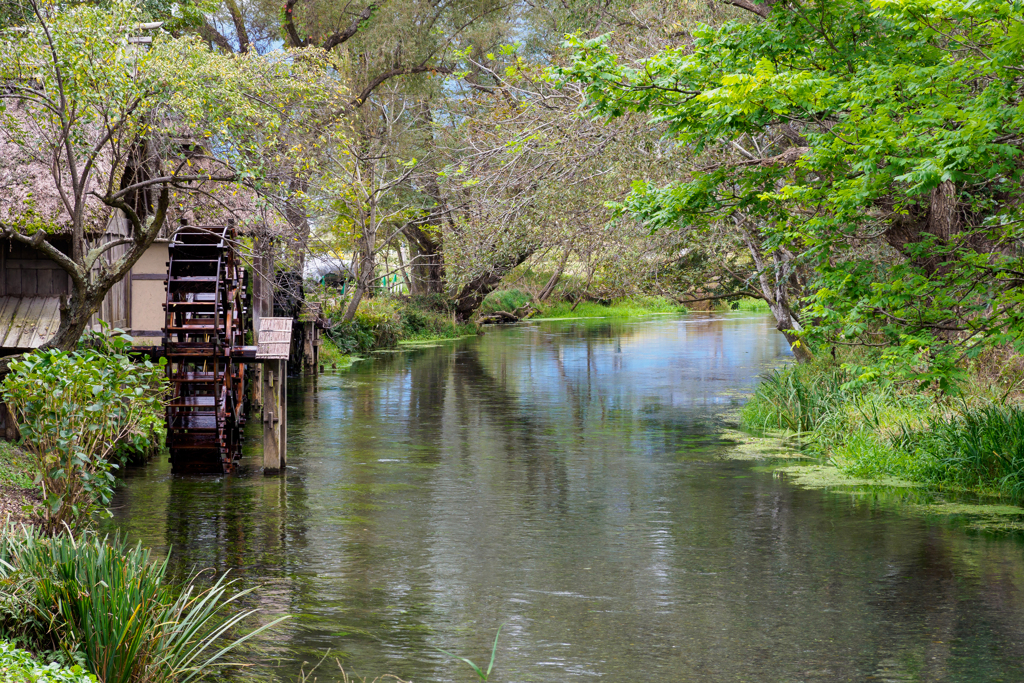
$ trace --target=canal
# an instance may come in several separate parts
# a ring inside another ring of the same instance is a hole
[[[1024,681],[1024,544],[1013,536],[985,536],[906,514],[869,497],[801,489],[753,462],[728,458],[734,443],[723,436],[761,373],[788,360],[786,342],[764,315],[734,313],[655,317],[631,321],[567,320],[489,329],[483,337],[382,353],[315,382],[292,381],[289,398],[289,465],[285,477],[264,477],[257,468],[259,440],[253,437],[242,472],[232,477],[174,477],[162,461],[129,471],[105,527],[167,554],[178,577],[199,569],[230,570],[243,586],[258,586],[251,600],[266,619],[287,613],[294,617],[256,642],[246,655],[256,666],[234,680],[295,681],[302,664],[330,655],[315,675],[323,683],[343,680],[332,659],[368,680],[386,672],[419,682],[477,680],[470,667],[437,651],[441,648],[486,665],[499,626],[494,681],[661,683],[736,681]]]

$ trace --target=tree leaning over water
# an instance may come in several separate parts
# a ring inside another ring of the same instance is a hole
[[[899,377],[947,384],[966,360],[992,345],[1021,344],[1024,265],[1021,260],[1021,155],[1024,138],[1023,98],[1024,16],[1012,2],[952,0],[940,3],[917,0],[757,3],[735,0],[747,16],[716,27],[696,26],[686,44],[628,65],[607,47],[608,37],[569,40],[576,60],[562,73],[585,84],[595,114],[613,117],[635,110],[669,126],[671,136],[692,151],[696,161],[678,182],[658,186],[640,183],[621,207],[656,228],[680,228],[707,236],[720,229],[741,236],[757,263],[760,284],[781,328],[793,342],[868,345],[884,349],[878,365],[859,369],[862,380],[890,371]]]

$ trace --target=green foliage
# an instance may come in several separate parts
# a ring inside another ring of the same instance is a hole
[[[319,353],[320,363],[327,368],[336,369],[343,369],[349,366],[357,358],[352,355],[343,353],[335,343],[330,336],[323,338]]]
[[[8,485],[23,488],[31,488],[33,481],[32,457],[10,442],[0,440],[0,485]]]
[[[0,541],[0,578],[7,592],[17,595],[25,611],[21,614],[1,613],[3,630],[21,629],[21,638],[41,649],[54,647],[79,660],[104,683],[183,683],[195,679],[224,664],[222,658],[246,640],[281,620],[274,621],[236,640],[223,640],[254,612],[224,613],[251,591],[230,592],[231,584],[223,576],[201,591],[193,581],[176,597],[165,581],[167,563],[151,563],[148,550],[126,544],[122,539],[75,538],[68,534],[41,538],[29,529],[18,533],[6,533]],[[26,631],[22,621],[33,618],[44,627]]]
[[[1018,499],[1024,498],[1024,406],[993,404],[987,396],[994,393],[983,387],[974,387],[976,395],[964,396],[957,411],[936,395],[914,390],[910,385],[861,386],[849,381],[850,375],[835,364],[820,363],[791,366],[768,375],[742,410],[742,422],[746,428],[787,430],[802,433],[809,451],[831,458],[842,473],[863,478],[893,477],[951,488],[1002,493]]]
[[[340,321],[340,310],[336,312],[337,319],[332,319],[328,335],[341,352],[347,354],[364,353],[376,348],[390,348],[396,346],[401,332],[401,320],[398,307],[392,299],[380,297],[362,299],[352,322]]]
[[[327,334],[341,354],[358,354],[381,348],[393,348],[401,341],[420,341],[432,339],[449,339],[472,333],[475,329],[470,325],[456,325],[450,313],[444,310],[445,301],[437,297],[416,297],[408,299],[380,297],[362,299],[352,322],[347,323],[340,321],[342,310],[327,311],[332,323]]]
[[[762,299],[758,299],[747,297],[731,301],[722,305],[722,310],[747,312],[768,313],[770,309],[767,303]]]
[[[162,398],[165,382],[163,367],[165,361],[155,364],[148,360],[137,362],[128,355],[132,339],[121,333],[72,352],[51,349],[34,351],[11,363],[11,371],[2,385],[4,399],[18,422],[23,439],[23,446],[32,456],[35,481],[42,491],[44,524],[49,532],[87,522],[92,514],[110,500],[114,484],[113,470],[120,465],[116,456],[119,448],[145,450],[160,440],[164,433]]]
[[[893,447],[913,455],[915,459],[928,463],[928,478],[934,481],[946,483],[962,488],[994,488],[1018,498],[1024,497],[1024,409],[1019,406],[990,405],[957,414],[933,417],[922,427],[901,426],[900,432],[892,440]]]
[[[843,385],[850,379],[844,370],[834,368],[823,371],[811,366],[792,366],[770,372],[757,387],[755,395],[744,407],[742,414],[744,424],[759,429],[782,429],[797,432],[811,432],[821,425],[822,421],[839,406],[852,397]]]
[[[65,668],[56,663],[52,663],[44,665],[37,661],[29,652],[15,648],[10,642],[0,640],[0,679],[8,683],[96,683],[97,679],[94,675],[86,673],[80,666]]]
[[[569,40],[573,61],[559,73],[584,84],[594,113],[612,118],[638,111],[667,126],[671,135],[694,151],[696,161],[683,181],[659,188],[640,181],[619,208],[655,228],[682,228],[706,236],[725,225],[763,245],[766,254],[787,255],[813,272],[802,316],[810,342],[835,340],[888,346],[867,365],[851,365],[855,382],[893,377],[935,384],[952,391],[965,361],[987,347],[1009,344],[1024,350],[1024,299],[1018,282],[1024,256],[1015,246],[1022,237],[1021,183],[1024,178],[1024,102],[1019,84],[1019,66],[1024,58],[1024,32],[1018,3],[1007,0],[841,0],[794,5],[760,3],[767,17],[692,27],[693,44],[665,50],[631,66],[608,48],[609,37]]]

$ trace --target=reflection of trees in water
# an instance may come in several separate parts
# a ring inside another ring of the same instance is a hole
[[[960,532],[936,525],[923,530],[915,544],[892,548],[889,569],[879,580],[876,592],[869,603],[886,636],[869,655],[866,673],[888,677],[913,674],[922,680],[981,681],[1005,679],[1011,670],[1018,677],[1024,675],[1024,645],[1019,636],[1021,611],[1024,607],[1024,576],[1019,562],[1000,562],[997,553],[979,563],[979,559],[999,546],[969,548]]]
[[[484,454],[501,453],[508,469],[504,485],[522,483],[524,487],[517,495],[524,505],[534,504],[547,509],[565,510],[568,487],[568,480],[563,459],[564,450],[549,437],[542,440],[538,436],[556,428],[552,420],[542,421],[536,411],[529,409],[521,397],[509,391],[506,384],[493,378],[480,362],[478,349],[471,344],[457,354],[452,365],[451,399],[455,418],[466,422],[466,428],[460,429],[456,442],[447,444],[464,461]]]

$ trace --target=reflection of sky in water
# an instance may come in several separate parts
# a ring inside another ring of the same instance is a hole
[[[253,658],[280,661],[266,676],[292,681],[299,665],[332,650],[361,676],[392,672],[417,681],[471,681],[472,671],[432,649],[438,646],[486,662],[496,628],[501,624],[496,681],[642,681],[1023,680],[1024,564],[1017,541],[981,538],[894,514],[871,499],[799,490],[746,464],[717,459],[726,447],[715,437],[719,417],[789,352],[782,338],[763,317],[735,314],[627,321],[570,321],[491,329],[481,339],[377,356],[343,374],[322,377],[316,390],[294,381],[289,406],[290,466],[287,478],[265,478],[253,470],[225,479],[172,478],[163,462],[135,471],[118,496],[114,525],[162,552],[172,544],[177,572],[197,565],[228,569],[260,588],[253,600],[269,614],[294,613],[295,619],[254,647]],[[317,680],[338,682],[340,675],[324,667]]]

